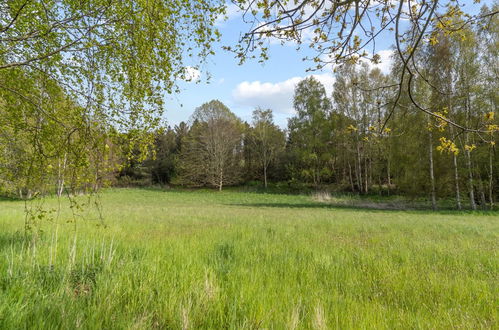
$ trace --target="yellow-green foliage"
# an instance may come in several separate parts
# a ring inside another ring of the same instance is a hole
[[[0,200],[0,328],[178,328],[276,328],[390,328],[493,328],[498,326],[499,222],[497,213],[445,213],[386,211],[339,208],[313,201],[312,197],[248,193],[199,191],[191,192],[140,190],[110,190],[102,194],[105,228],[89,210],[88,220],[77,222],[75,235],[73,223],[66,223],[70,213],[62,213],[58,225],[46,223],[41,239],[34,244],[26,244],[18,231],[22,230],[23,202]],[[46,200],[47,205],[55,204],[56,200]]]

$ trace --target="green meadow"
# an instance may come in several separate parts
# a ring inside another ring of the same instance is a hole
[[[103,192],[101,198],[103,222],[93,207],[83,209],[84,216],[73,222],[65,200],[59,220],[42,222],[42,232],[35,241],[24,239],[24,202],[0,200],[0,328],[181,329],[330,329],[402,329],[499,328],[499,213],[443,212],[376,210],[339,206],[316,201],[311,196],[207,191],[168,191],[137,189],[114,189]],[[45,208],[57,206],[57,199],[46,199]]]

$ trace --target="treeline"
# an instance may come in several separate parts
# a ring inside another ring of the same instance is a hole
[[[466,25],[453,34],[437,29],[409,60],[402,61],[403,56],[395,56],[390,73],[385,74],[364,62],[354,60],[335,68],[335,81],[332,95],[327,95],[324,86],[313,77],[305,79],[296,86],[293,102],[295,113],[285,129],[276,126],[270,109],[255,109],[251,122],[243,122],[221,102],[214,100],[197,107],[189,122],[172,127],[150,128],[137,120],[134,125],[118,127],[107,122],[112,114],[121,110],[98,107],[68,95],[58,82],[43,74],[19,68],[1,72],[0,78],[10,83],[0,90],[0,194],[28,198],[37,194],[89,192],[110,185],[176,185],[188,187],[211,187],[221,190],[226,186],[255,184],[264,187],[277,185],[284,190],[308,188],[351,192],[361,194],[394,194],[428,197],[435,208],[438,198],[455,199],[456,208],[492,205],[497,198],[499,182],[499,160],[497,156],[498,108],[499,28],[497,19],[491,19],[486,25]],[[411,70],[410,80],[405,74]],[[133,110],[127,116],[134,118]]]
[[[398,87],[400,73],[408,68],[407,64],[395,63],[387,75],[365,63],[351,63],[337,67],[332,95],[327,95],[324,86],[312,77],[303,80],[296,87],[293,102],[295,113],[284,130],[274,124],[271,110],[255,109],[251,123],[242,122],[221,102],[213,100],[197,108],[189,122],[153,132],[154,146],[150,157],[146,161],[129,163],[119,174],[121,183],[128,181],[197,187],[206,186],[221,189],[225,186],[261,182],[262,187],[271,182],[286,186],[304,185],[365,194],[401,194],[409,196],[427,196],[436,208],[437,198],[454,198],[457,208],[492,205],[497,197],[499,162],[496,154],[498,90],[498,26],[477,27],[463,29],[459,34],[434,33],[409,68],[419,70],[414,81],[402,83],[412,83],[411,95]]]
[[[142,162],[130,161],[118,174],[118,184],[137,184],[141,185],[158,184],[172,184],[193,187],[215,187],[220,190],[226,185],[237,185],[259,180],[266,188],[268,181],[281,182],[289,179],[285,166],[286,162],[284,158],[286,143],[286,136],[284,131],[274,124],[271,110],[256,109],[253,113],[253,120],[251,124],[242,121],[218,100],[213,100],[197,108],[192,116],[190,124],[183,122],[173,128],[160,129],[152,134],[154,141],[149,158]]]

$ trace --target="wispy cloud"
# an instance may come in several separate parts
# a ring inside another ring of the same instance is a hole
[[[215,23],[216,26],[222,26],[227,22],[239,17],[242,15],[240,8],[236,5],[230,2],[226,4],[226,14],[224,15],[220,15],[217,19]]]

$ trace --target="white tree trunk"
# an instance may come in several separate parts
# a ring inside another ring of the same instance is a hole
[[[430,169],[429,169],[431,188],[431,198],[432,206],[433,210],[436,210],[437,206],[436,201],[436,195],[435,178],[434,173],[433,152],[433,144],[432,137],[433,139],[432,133],[433,132],[429,131],[429,157]]]
[[[461,209],[461,203],[460,194],[459,181],[458,168],[457,157],[454,153],[453,155],[454,173],[455,184],[456,198],[457,207],[460,211]]]

